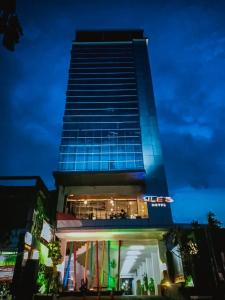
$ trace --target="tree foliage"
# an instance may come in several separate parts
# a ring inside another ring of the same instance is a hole
[[[56,240],[57,241],[53,241],[49,243],[48,242],[49,253],[49,257],[51,257],[53,264],[53,265],[57,265],[57,264],[61,263],[62,257],[61,252],[60,241]]]
[[[0,32],[3,36],[2,42],[5,47],[9,50],[14,51],[15,49],[15,44],[19,42],[21,35],[23,35],[23,31],[18,18],[16,14],[16,0],[0,0]]]
[[[186,230],[182,228],[178,227],[174,227],[169,230],[167,234],[164,235],[164,240],[166,244],[167,249],[176,256],[177,256],[182,259],[182,260],[185,276],[192,274],[192,262],[193,256],[195,256],[199,253],[198,247],[195,236],[195,231],[194,229],[190,230]]]
[[[213,212],[209,212],[207,215],[208,226],[213,229],[217,229],[221,228],[222,223],[218,220],[216,218],[214,213]]]

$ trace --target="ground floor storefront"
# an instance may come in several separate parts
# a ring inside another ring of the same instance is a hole
[[[61,282],[66,290],[71,291],[80,291],[84,290],[95,291],[119,291],[126,295],[134,295],[138,296],[145,295],[161,295],[161,283],[168,279],[168,271],[166,255],[166,249],[163,237],[166,231],[162,229],[124,229],[68,230],[64,229],[63,231],[59,231],[57,234],[61,241],[63,258],[62,262],[58,267]]]

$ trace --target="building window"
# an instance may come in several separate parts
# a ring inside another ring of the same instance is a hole
[[[73,195],[68,195],[66,204],[65,213],[71,214],[77,219],[127,219],[148,218],[147,204],[141,199],[126,197],[108,198],[103,196],[94,198],[94,197],[90,198]]]

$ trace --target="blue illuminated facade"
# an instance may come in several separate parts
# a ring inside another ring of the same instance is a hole
[[[61,270],[64,288],[80,289],[81,279],[86,278],[91,289],[99,291],[99,286],[116,289],[108,283],[117,281],[117,290],[123,289],[123,280],[127,278],[132,280],[133,291],[129,294],[139,295],[138,284],[143,278],[143,274],[154,278],[156,295],[161,293],[158,289],[166,271],[166,246],[162,238],[173,223],[170,204],[173,200],[169,197],[162,157],[147,48],[147,40],[142,30],[109,31],[78,31],[72,47],[61,144],[58,171],[54,173],[58,195],[56,236],[61,240],[61,250],[64,260]],[[106,257],[109,266],[114,259],[118,267],[115,273],[107,268]],[[95,262],[88,263],[88,254],[92,258],[95,252]],[[100,266],[101,271],[92,266]]]
[[[62,139],[60,151],[59,171],[102,171],[125,170],[138,170],[143,169],[143,161],[141,137],[139,107],[138,102],[136,72],[134,51],[132,42],[106,42],[90,43],[75,41],[72,48],[68,87]]]
[[[60,150],[58,170],[55,174],[58,185],[93,185],[97,186],[106,185],[103,181],[113,183],[118,182],[122,185],[124,179],[124,184],[139,184],[139,180],[144,182],[143,195],[154,196],[169,196],[163,162],[158,128],[147,46],[148,41],[142,30],[116,31],[78,31],[72,46],[65,110],[63,121],[63,129]],[[158,222],[163,219],[168,223],[172,222],[170,205],[163,209],[154,209],[154,219]],[[118,173],[118,177],[109,177]],[[63,209],[63,201],[59,208]],[[89,178],[94,173],[95,177]],[[149,210],[153,209],[149,204]]]

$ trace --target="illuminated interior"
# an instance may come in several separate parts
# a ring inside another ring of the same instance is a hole
[[[122,196],[123,197],[115,197],[97,196],[93,197],[89,196],[82,197],[74,195],[69,195],[67,198],[65,212],[73,215],[77,219],[117,219],[126,218],[130,219],[143,218],[148,218],[148,214],[147,205],[142,199],[135,198]]]
[[[108,290],[121,291],[126,295],[158,295],[158,286],[163,278],[163,274],[167,269],[166,263],[162,262],[159,251],[158,241],[154,239],[151,240],[123,241],[114,240],[108,241],[85,241],[67,242],[66,253],[64,261],[58,269],[61,273],[64,287],[68,290],[81,290],[82,282],[86,282],[86,288],[89,290]],[[145,283],[146,277],[148,282],[147,289]],[[150,291],[149,285],[152,285]]]
[[[3,281],[11,281],[13,277],[17,254],[16,252],[5,251],[1,251],[0,256],[0,283]]]

